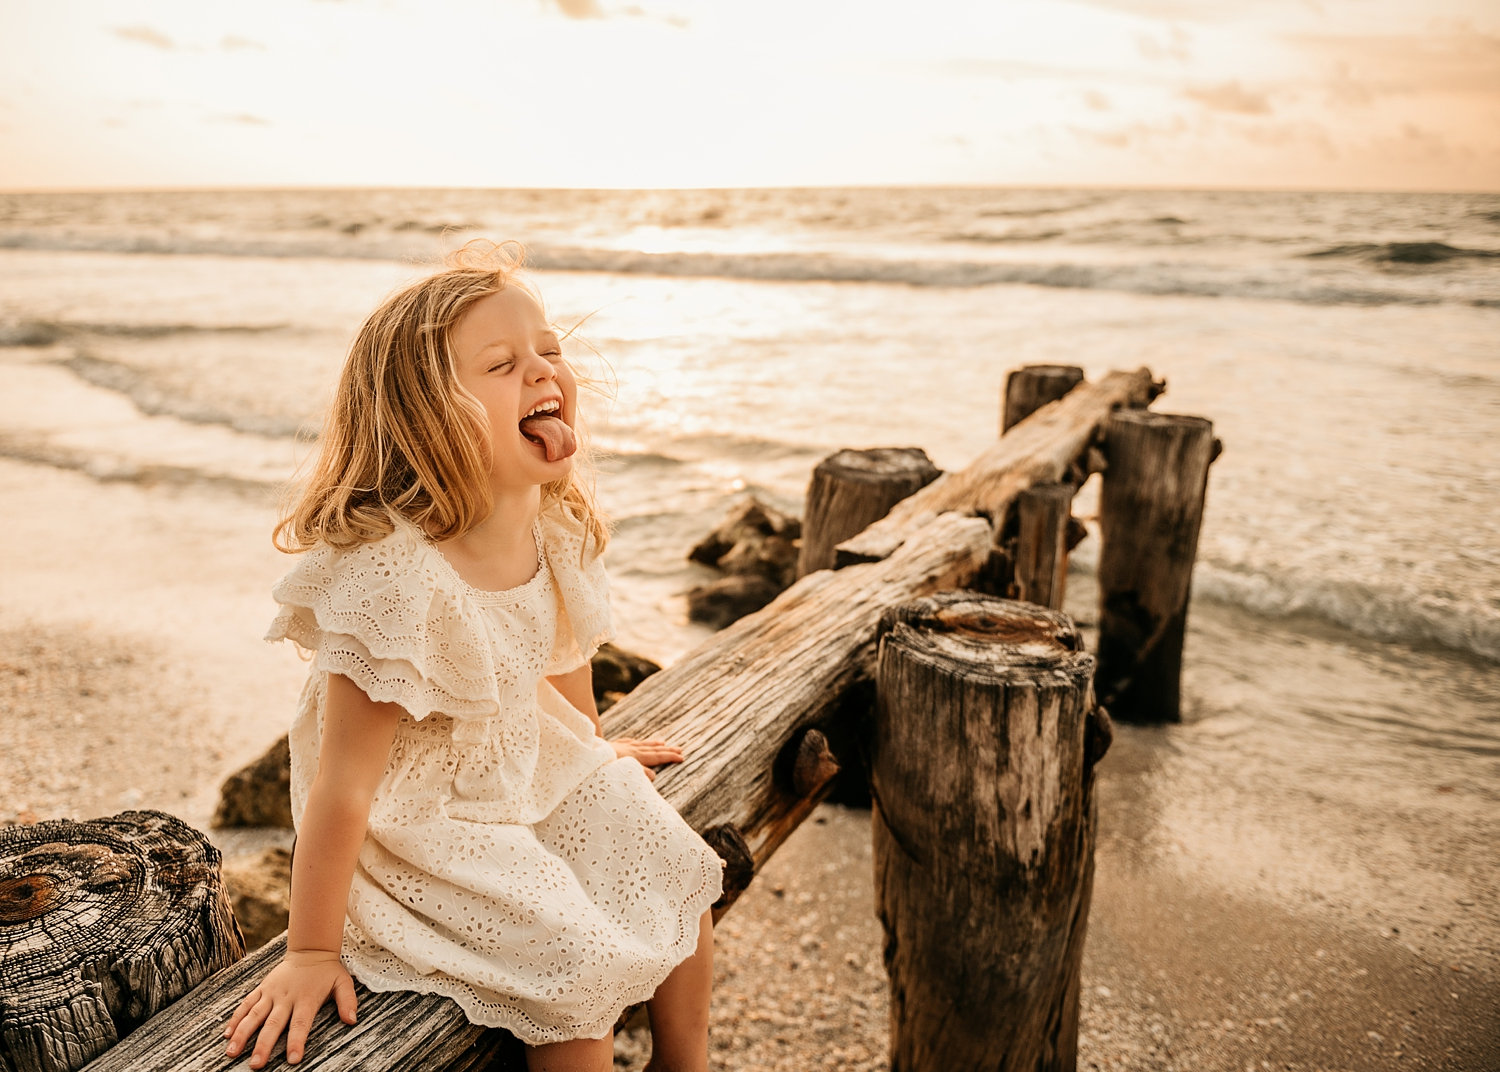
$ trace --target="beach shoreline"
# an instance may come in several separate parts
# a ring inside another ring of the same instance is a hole
[[[1236,1072],[1247,1067],[1297,1070],[1438,1069],[1480,1072],[1500,1065],[1500,917],[1493,880],[1494,821],[1481,786],[1414,784],[1398,802],[1354,805],[1332,784],[1310,786],[1306,758],[1239,766],[1191,765],[1168,729],[1124,727],[1099,770],[1100,838],[1085,963],[1080,1042],[1080,1068]],[[284,733],[306,666],[258,639],[270,615],[269,586],[286,562],[266,540],[271,506],[234,492],[118,483],[14,461],[0,461],[0,495],[33,505],[0,534],[0,555],[27,568],[8,572],[0,598],[0,694],[20,757],[0,772],[0,819],[90,818],[132,808],[160,808],[206,831],[221,780]],[[867,813],[825,805],[777,854],[719,927],[713,1034],[716,1059],[728,1069],[884,1069],[887,1006],[871,880]],[[1239,617],[1207,608],[1195,613],[1195,643],[1232,643]],[[1254,755],[1254,730],[1218,713],[1200,723],[1232,738],[1235,761]],[[56,519],[87,502],[90,532],[58,532]],[[641,1040],[627,1035],[618,1042],[619,1068],[639,1067]],[[232,854],[250,848],[244,836],[210,832]],[[1087,578],[1077,578],[1069,598],[1087,605]]]

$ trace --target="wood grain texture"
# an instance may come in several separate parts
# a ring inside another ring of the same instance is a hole
[[[921,448],[878,448],[866,450],[842,450],[822,460],[815,468],[809,482],[797,568],[797,577],[835,566],[835,546],[885,515],[894,504],[940,476],[940,472]]]
[[[1092,879],[1095,820],[1091,763],[1101,752],[1091,686],[1094,662],[1067,616],[1029,604],[964,592],[947,592],[900,607],[886,616],[880,641],[875,749],[872,764],[873,828],[877,905],[886,936],[885,959],[891,990],[891,1072],[1061,1072],[1075,1068],[1080,969]]]
[[[1069,477],[1088,471],[1088,449],[1102,422],[1118,407],[1145,407],[1162,389],[1146,368],[1130,372],[1112,371],[1097,383],[1080,383],[1061,399],[1048,404],[1015,426],[965,469],[943,475],[894,506],[887,516],[838,546],[837,557],[839,564],[875,561],[885,558],[940,513],[982,514],[999,522],[1019,490],[1039,484],[1065,481],[1082,483]]]
[[[1011,371],[1007,376],[1003,395],[1001,429],[1002,435],[1046,404],[1065,396],[1070,390],[1084,379],[1083,368],[1076,366],[1042,364],[1025,366]]]
[[[10,1072],[70,1072],[83,1066],[136,1026],[186,994],[211,973],[239,959],[245,951],[220,874],[220,853],[198,832],[170,815],[152,811],[134,811],[87,822],[57,820],[0,829],[0,994],[0,1068]]]
[[[1013,555],[1014,567],[1014,598],[1056,610],[1061,610],[1065,594],[1068,525],[1075,488],[1072,484],[1042,484],[1024,490],[1018,494],[1016,502],[1017,530]]]
[[[1134,721],[1176,721],[1180,719],[1180,679],[1193,567],[1205,504],[1209,469],[1220,448],[1208,420],[1193,416],[1130,410],[1112,415],[1104,429],[1104,447],[1108,460],[1100,496],[1101,547],[1097,572],[1100,597],[1097,692],[1116,718]]]

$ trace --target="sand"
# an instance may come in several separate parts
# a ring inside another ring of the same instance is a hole
[[[1214,781],[1210,796],[1162,791],[1160,731],[1125,727],[1100,769],[1100,847],[1084,968],[1080,1068],[1214,1071],[1436,1069],[1478,1072],[1500,1068],[1500,918],[1496,908],[1493,823],[1435,823],[1439,804],[1350,812],[1335,794],[1322,812],[1304,787]],[[8,565],[0,585],[0,711],[10,738],[0,774],[0,819],[87,818],[136,807],[161,808],[206,829],[219,781],[282,733],[304,670],[293,657],[258,642],[269,611],[267,587],[285,564],[264,539],[268,506],[240,495],[115,483],[0,460],[0,497],[29,505],[0,530],[0,555]],[[888,1009],[873,900],[867,813],[827,804],[791,838],[719,926],[712,1035],[717,1067],[736,1070],[883,1069]],[[1214,850],[1182,832],[1234,830],[1249,859]],[[645,1043],[632,1034],[617,1044],[617,1067],[640,1068]],[[58,517],[87,518],[87,531],[58,532]],[[247,839],[215,836],[232,854],[254,847]]]

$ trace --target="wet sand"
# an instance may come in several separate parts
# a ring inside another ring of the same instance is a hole
[[[1084,971],[1080,1068],[1229,1071],[1233,1070],[1449,1069],[1478,1072],[1500,1068],[1500,920],[1494,848],[1500,827],[1485,786],[1417,777],[1398,794],[1361,794],[1358,751],[1280,755],[1255,727],[1226,718],[1183,729],[1122,728],[1100,771],[1100,844]],[[0,460],[0,497],[14,505],[0,536],[0,705],[11,740],[0,773],[0,819],[94,817],[133,807],[161,808],[205,829],[222,777],[257,754],[284,730],[305,670],[290,653],[259,642],[271,609],[267,589],[286,564],[265,538],[271,508],[232,492],[101,482],[84,475]],[[867,813],[827,805],[797,832],[720,925],[713,1044],[726,1069],[883,1069],[887,1009],[871,883]],[[1210,611],[1197,615],[1200,635],[1231,643],[1240,619]],[[618,1067],[641,1064],[639,1039],[620,1041]]]

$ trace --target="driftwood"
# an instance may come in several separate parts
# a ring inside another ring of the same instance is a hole
[[[920,448],[878,448],[866,450],[841,450],[823,459],[814,469],[808,489],[797,569],[797,577],[835,566],[835,546],[887,514],[894,504],[934,480],[941,472]]]
[[[992,538],[985,520],[947,515],[887,562],[802,579],[764,611],[739,621],[679,662],[647,679],[604,717],[608,736],[663,736],[681,744],[688,758],[657,776],[658,790],[728,860],[725,908],[782,841],[815,806],[837,766],[814,736],[814,725],[852,681],[872,672],[876,630],[882,609],[940,588],[961,584],[982,564]],[[322,1069],[419,1068],[433,1072],[481,1067],[491,1060],[495,1071],[523,1068],[506,1049],[507,1034],[471,1027],[457,1006],[444,998],[408,993],[374,995],[360,986],[360,1024],[348,1028],[327,1005],[314,1022],[303,1067]],[[89,1067],[91,1072],[204,1072],[226,1066],[219,1030],[235,1006],[285,950],[284,935],[215,978],[139,1029]],[[267,1067],[284,1067],[284,1039]]]
[[[135,811],[88,822],[57,820],[0,829],[0,969],[0,1067],[9,1072],[72,1072],[115,1044],[118,1038],[186,994],[212,973],[238,960],[245,950],[219,875],[220,854],[202,835],[174,817],[155,811]]]
[[[882,622],[872,783],[876,898],[886,937],[885,960],[891,991],[891,1072],[1058,1072],[1075,1068],[1081,960],[1092,881],[1095,821],[1092,768],[1108,743],[1108,718],[1092,701],[1093,661],[1068,617],[1028,604],[963,592],[945,592],[889,611]]]
[[[837,555],[840,565],[884,559],[938,514],[951,511],[967,514],[983,514],[1000,523],[1018,492],[1034,485],[1064,481],[1081,485],[1083,474],[1100,463],[1089,452],[1100,425],[1119,407],[1145,407],[1163,388],[1152,380],[1149,370],[1144,368],[1131,372],[1111,372],[1098,383],[1080,383],[1064,397],[1043,407],[1011,430],[964,470],[945,474],[896,505],[887,516],[838,546]]]
[[[1013,370],[1007,375],[1002,406],[1001,431],[1002,435],[1041,407],[1066,395],[1070,390],[1084,379],[1082,367],[1040,364],[1026,366]]]
[[[1101,549],[1098,570],[1100,601],[1097,689],[1100,698],[1120,720],[1173,721],[1180,719],[1180,678],[1192,572],[1205,501],[1208,471],[1221,448],[1205,418],[1140,411],[1114,414],[1105,426],[1105,448],[1108,458],[1100,500]]]

